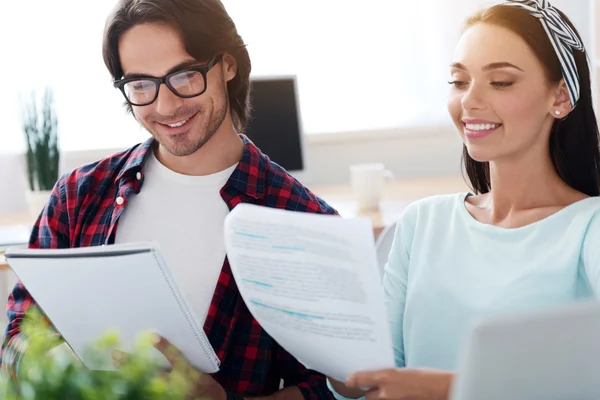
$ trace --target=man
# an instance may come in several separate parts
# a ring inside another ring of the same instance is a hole
[[[301,185],[260,151],[242,133],[248,115],[250,62],[248,53],[232,21],[219,0],[120,0],[107,20],[103,45],[104,60],[131,113],[154,137],[128,150],[75,170],[59,179],[48,203],[34,227],[30,243],[31,248],[67,248],[151,240],[160,244],[169,265],[198,316],[221,363],[221,370],[213,376],[205,375],[196,391],[190,395],[217,399],[271,396],[275,399],[332,398],[323,376],[305,368],[266,333],[248,311],[238,291],[225,257],[223,222],[228,212],[241,202],[315,213],[336,214],[333,209]],[[20,282],[9,297],[7,338],[3,346],[3,369],[14,372],[27,340],[19,329],[27,311],[35,302]],[[164,341],[157,346],[162,350],[170,346]],[[281,379],[285,387],[279,391]]]

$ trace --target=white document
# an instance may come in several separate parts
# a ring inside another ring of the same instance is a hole
[[[88,368],[99,370],[113,370],[110,351],[97,363],[86,357],[85,350],[109,329],[118,331],[121,344],[120,350],[130,352],[141,333],[151,332],[160,334],[181,350],[191,364],[203,372],[213,373],[219,370],[219,361],[203,330],[202,326],[176,284],[156,245],[141,243],[55,250],[24,249],[12,248],[5,255],[9,265],[74,352]],[[152,356],[166,364],[166,359],[156,350]]]
[[[371,221],[365,218],[345,219],[336,216],[302,213],[240,203],[227,217],[225,223],[225,242],[230,265],[241,294],[249,310],[265,330],[285,349],[307,367],[342,381],[350,374],[359,371],[395,367],[390,329],[385,308],[380,274],[378,269]]]

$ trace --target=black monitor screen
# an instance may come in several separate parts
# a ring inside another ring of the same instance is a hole
[[[251,79],[251,117],[247,125],[246,134],[270,159],[289,171],[302,171],[304,167],[303,163],[302,142],[298,111],[295,79],[286,77],[285,78]]]

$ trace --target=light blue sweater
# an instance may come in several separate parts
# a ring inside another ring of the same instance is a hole
[[[406,209],[398,224],[384,277],[386,305],[392,332],[396,365],[400,367],[428,367],[455,371],[462,341],[476,318],[502,313],[510,313],[564,304],[579,299],[596,295],[600,298],[600,198],[593,197],[575,203],[538,222],[517,229],[508,229],[482,223],[473,218],[466,209],[464,201],[468,193],[436,196],[415,202]]]

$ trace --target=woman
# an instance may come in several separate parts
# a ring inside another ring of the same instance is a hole
[[[520,1],[510,1],[485,9],[467,20],[465,30],[456,48],[452,65],[448,109],[464,143],[464,165],[474,193],[437,196],[413,203],[402,216],[386,268],[384,284],[397,366],[404,368],[355,374],[344,384],[330,380],[331,386],[339,395],[354,398],[364,395],[358,388],[372,387],[365,397],[375,399],[447,399],[461,342],[474,318],[495,313],[509,313],[569,303],[581,298],[600,295],[600,159],[597,124],[592,105],[589,71],[585,51],[569,20],[545,1]]]

